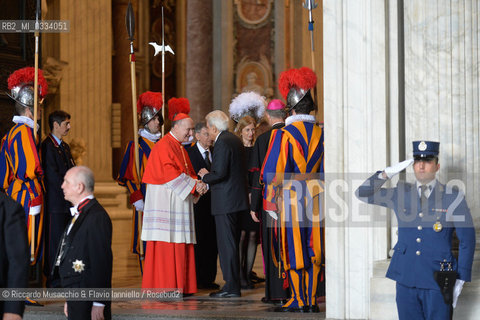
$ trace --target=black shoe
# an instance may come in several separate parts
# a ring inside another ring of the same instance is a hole
[[[250,274],[250,278],[251,282],[252,282],[255,284],[261,283],[266,281],[264,280],[266,279],[258,277],[255,272],[251,272]]]
[[[248,290],[254,289],[255,288],[253,283],[247,283],[249,284],[241,285],[241,289]]]
[[[213,283],[203,284],[198,284],[197,287],[199,289],[205,289],[216,290],[220,289],[220,286],[218,284],[211,282]]]
[[[319,313],[320,311],[318,305],[313,305],[311,306],[304,306],[304,312],[311,313]]]
[[[236,298],[241,296],[241,294],[239,293],[231,293],[226,291],[220,290],[215,292],[210,293],[210,295],[209,296],[213,298]]]
[[[304,309],[304,307],[277,307],[272,310],[275,312],[294,312],[301,313],[305,312]]]
[[[261,300],[261,302],[271,304],[279,305],[283,305],[288,301],[285,299],[268,299],[265,297],[264,296]]]

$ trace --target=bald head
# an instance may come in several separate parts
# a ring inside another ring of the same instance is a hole
[[[171,131],[174,136],[181,142],[188,142],[191,135],[192,137],[194,133],[194,123],[192,119],[190,118],[186,118],[174,122]]]
[[[93,194],[94,190],[94,175],[92,171],[88,167],[84,166],[77,166],[69,169],[65,175],[63,184],[61,186],[66,200],[70,201],[73,205],[77,205],[82,199],[88,196]]]

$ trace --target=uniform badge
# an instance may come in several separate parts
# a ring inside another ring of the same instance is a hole
[[[441,223],[438,220],[433,226],[433,230],[436,232],[438,232],[442,231],[443,227]]]
[[[421,141],[418,146],[418,150],[421,151],[425,151],[427,148],[427,144],[423,141]]]
[[[72,268],[77,272],[82,273],[80,272],[84,271],[85,263],[84,265],[83,261],[77,259],[77,260],[74,261],[73,264]]]

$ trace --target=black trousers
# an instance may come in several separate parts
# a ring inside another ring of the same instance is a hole
[[[93,302],[91,301],[67,301],[68,320],[86,320],[91,319],[91,313]],[[110,302],[101,302],[105,303],[104,316],[105,320],[109,320],[112,318],[111,313],[111,306]]]
[[[240,294],[240,280],[239,257],[239,251],[238,247],[239,239],[239,230],[238,221],[240,212],[234,212],[234,213],[215,215],[215,219],[217,240],[218,251],[221,269],[223,274],[224,281],[226,282],[222,290],[232,293]]]
[[[210,211],[202,210],[204,208],[194,207],[195,217],[195,222],[196,244],[194,245],[196,269],[197,281],[197,285],[207,285],[215,282],[217,271],[217,257],[218,253],[216,235],[215,220]]]
[[[59,245],[64,232],[71,218],[70,212],[45,212],[44,237],[45,244],[44,273],[47,277],[47,281],[46,286],[55,288],[60,286],[59,278],[56,280],[51,278],[51,271],[55,264],[56,256],[57,249]]]
[[[274,224],[275,220],[266,212],[262,210],[262,222],[261,226],[262,230],[262,248],[264,257],[265,269],[265,298],[268,300],[283,300],[289,298],[287,290],[283,289],[284,279],[279,277],[278,267],[275,266],[272,255],[272,250],[278,251],[278,248],[273,248],[272,237],[275,237],[275,226]],[[282,275],[284,272],[283,267],[282,269]]]

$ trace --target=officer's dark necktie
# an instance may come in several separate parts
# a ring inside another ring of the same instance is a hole
[[[426,214],[428,210],[428,203],[427,190],[429,190],[429,186],[425,185],[421,185],[420,187],[421,193],[421,204],[422,212]]]
[[[209,170],[210,170],[211,166],[211,162],[209,158],[209,152],[207,149],[204,153],[205,157],[206,169]]]

